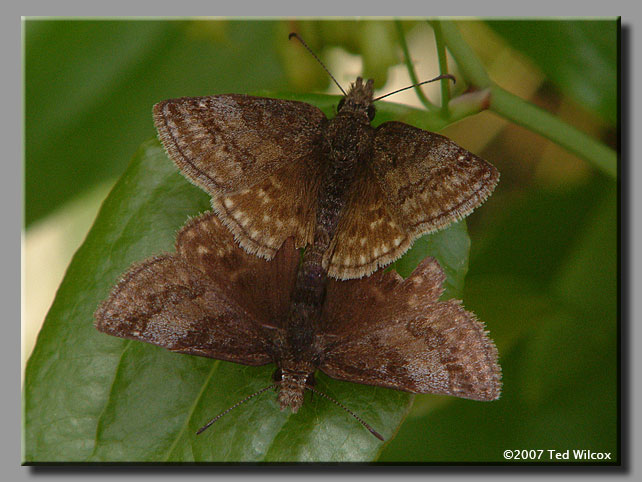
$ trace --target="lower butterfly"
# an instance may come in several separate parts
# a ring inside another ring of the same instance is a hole
[[[434,393],[485,401],[498,399],[501,389],[501,372],[496,349],[480,321],[457,300],[439,301],[445,276],[437,261],[427,257],[405,281],[393,271],[380,271],[368,278],[343,281],[330,280],[320,318],[313,331],[289,330],[286,322],[300,257],[292,239],[288,239],[270,262],[247,253],[233,242],[232,235],[212,212],[188,222],[177,235],[176,253],[153,257],[131,267],[95,312],[95,326],[99,331],[116,336],[150,343],[177,352],[256,366],[272,363],[276,365],[274,383],[254,395],[276,386],[280,406],[297,412],[303,402],[305,390],[311,390],[325,397],[314,388],[314,373],[318,370],[336,379],[417,393]],[[382,436],[357,417],[374,435],[383,440]]]

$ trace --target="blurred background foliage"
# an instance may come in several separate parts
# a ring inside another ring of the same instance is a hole
[[[472,247],[470,269],[465,285],[463,303],[485,321],[498,347],[504,372],[504,394],[498,402],[482,403],[430,395],[420,396],[398,434],[381,452],[380,461],[501,461],[506,448],[581,448],[616,453],[618,393],[617,192],[616,180],[556,144],[487,110],[446,127],[441,133],[496,165],[503,175],[499,187],[489,201],[468,219]],[[141,143],[155,136],[151,115],[151,105],[165,98],[223,93],[337,92],[311,56],[286,39],[289,31],[297,30],[321,57],[344,87],[358,74],[374,78],[381,94],[410,84],[393,21],[241,21],[28,20],[24,22],[25,138],[25,304],[23,324],[23,363],[32,348],[38,330],[70,258],[83,239],[101,203]],[[478,56],[492,80],[506,90],[534,104],[613,149],[617,149],[617,59],[618,23],[614,20],[570,21],[456,21],[460,34]],[[440,72],[431,24],[416,20],[401,23],[419,79],[430,79]],[[453,97],[470,88],[450,56],[449,68],[458,78]],[[386,100],[420,106],[410,90]],[[439,104],[440,88],[434,83],[423,90],[433,103]]]

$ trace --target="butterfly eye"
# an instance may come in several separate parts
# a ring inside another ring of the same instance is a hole
[[[341,98],[338,104],[337,108],[337,112],[339,112],[342,108],[344,105],[345,101],[345,97],[343,98]]]
[[[278,382],[282,380],[282,372],[280,368],[279,368],[273,373],[272,377],[275,382]]]
[[[314,373],[310,373],[312,374],[309,374],[307,379],[306,381],[306,385],[314,387],[316,385],[316,381],[314,375]]]
[[[368,118],[371,122],[374,119],[375,115],[375,108],[372,104],[367,107],[367,112]]]

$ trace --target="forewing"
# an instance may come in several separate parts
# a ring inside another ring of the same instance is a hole
[[[201,271],[220,292],[248,312],[262,325],[279,326],[286,316],[301,254],[294,248],[292,238],[288,239],[271,262],[246,253],[235,244],[232,235],[214,213],[209,212],[189,221],[178,233],[176,241],[176,254],[189,264]]]
[[[487,199],[499,181],[499,173],[495,167],[457,145],[446,137],[397,122],[388,122],[379,126],[376,130],[372,168],[386,199],[388,207],[401,223],[406,234],[413,240],[424,234],[438,230],[466,216]]]
[[[320,369],[331,377],[349,381],[392,388],[415,393],[437,393],[478,400],[493,400],[499,397],[501,389],[501,370],[497,361],[497,351],[480,321],[470,312],[465,311],[458,300],[438,302],[443,275],[432,259],[419,266],[411,277],[403,281],[379,276],[373,289],[367,286],[376,275],[368,279],[333,283],[333,306],[326,311],[328,333],[324,336],[326,351]],[[340,315],[346,310],[350,311],[349,316]]]
[[[202,272],[175,256],[166,255],[149,259],[139,264],[133,265],[116,286],[107,300],[101,304],[94,315],[96,328],[100,331],[114,336],[147,342],[178,352],[230,361],[248,365],[261,365],[271,362],[265,340],[257,330],[258,321],[234,301],[227,298]]]
[[[266,179],[286,166],[305,158],[309,158],[319,142],[322,123],[327,119],[318,108],[306,103],[233,94],[204,97],[192,97],[166,100],[155,105],[153,110],[155,124],[162,142],[169,156],[189,179],[215,197],[241,191]]]

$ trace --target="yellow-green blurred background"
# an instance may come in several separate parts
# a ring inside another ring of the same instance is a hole
[[[483,112],[449,126],[441,132],[498,167],[503,177],[494,196],[468,219],[472,250],[463,303],[485,321],[499,349],[504,375],[504,395],[479,417],[474,403],[429,395],[420,397],[395,440],[382,452],[380,460],[460,461],[472,459],[501,461],[503,448],[584,448],[614,452],[617,447],[617,181],[545,138],[489,112]],[[392,21],[242,21],[27,20],[24,24],[25,94],[25,205],[23,320],[23,368],[67,265],[91,225],[100,204],[140,144],[155,135],[150,107],[164,98],[222,93],[293,92],[338,92],[310,55],[286,38],[289,31],[298,30],[345,88],[359,74],[374,78],[377,92],[384,93],[411,84],[401,54],[396,26]],[[533,103],[615,149],[617,138],[617,25],[615,21],[468,21],[457,22],[460,33],[481,59],[493,80],[505,89]],[[439,74],[433,33],[427,21],[403,21],[403,28],[419,78],[425,80]],[[420,106],[412,90],[386,100]],[[467,447],[466,436],[470,430],[482,432],[483,446]],[[449,66],[460,82],[454,87],[456,95],[467,86],[452,58]],[[425,87],[428,98],[439,104],[439,84]]]

